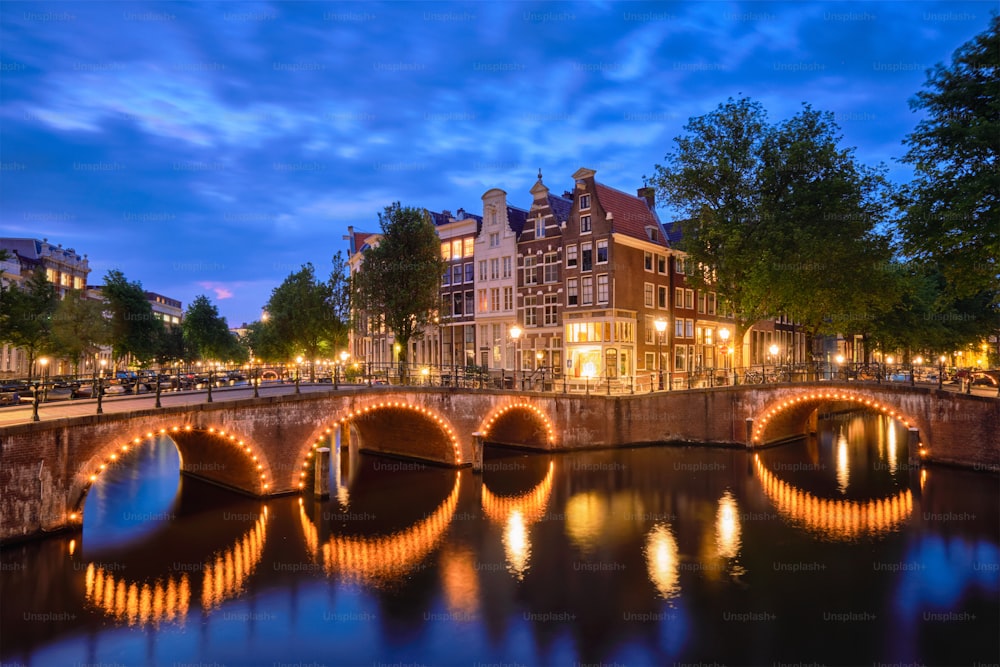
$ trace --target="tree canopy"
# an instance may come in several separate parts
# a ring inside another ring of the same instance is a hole
[[[211,359],[229,361],[241,358],[240,343],[230,331],[225,318],[221,317],[216,306],[204,295],[199,295],[190,303],[183,319],[182,329],[185,348],[191,352],[193,357],[206,360]]]
[[[35,358],[47,351],[50,346],[54,315],[59,304],[58,297],[54,286],[47,278],[44,268],[38,268],[32,272],[22,286],[13,285],[0,291],[0,341],[22,348],[27,352],[29,380],[33,374]]]
[[[110,337],[113,355],[117,364],[130,354],[139,365],[147,364],[155,356],[162,333],[163,324],[154,315],[141,284],[137,281],[129,282],[121,271],[113,269],[106,273],[102,294],[106,302],[106,310],[110,316]]]

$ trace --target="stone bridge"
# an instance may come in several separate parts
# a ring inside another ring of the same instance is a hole
[[[45,421],[0,428],[0,542],[80,526],[86,493],[107,468],[127,461],[130,452],[165,434],[178,446],[182,472],[259,497],[311,489],[313,456],[339,429],[342,442],[366,451],[460,467],[474,464],[484,442],[551,451],[650,443],[685,443],[760,447],[800,437],[814,429],[818,413],[863,407],[884,413],[907,426],[923,460],[997,471],[1000,455],[1000,400],[917,387],[826,382],[811,384],[734,387],[615,396],[427,388],[379,387],[359,390],[252,398]]]

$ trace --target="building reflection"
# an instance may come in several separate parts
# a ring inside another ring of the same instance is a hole
[[[337,575],[349,582],[379,585],[388,583],[412,571],[437,546],[448,529],[458,503],[462,472],[458,472],[449,495],[436,509],[420,521],[400,530],[385,535],[369,536],[357,536],[334,534],[324,541],[319,539],[319,531],[307,514],[301,499],[299,506],[300,522],[307,547],[315,562],[320,563],[326,575]]]
[[[502,496],[492,493],[484,482],[482,488],[481,501],[484,514],[492,522],[503,526],[502,540],[508,569],[519,581],[523,579],[530,563],[531,547],[529,532],[530,526],[538,521],[544,516],[551,495],[554,472],[554,462],[550,461],[546,475],[534,488],[525,493],[514,496]]]
[[[913,501],[912,492],[908,488],[890,497],[861,501],[821,498],[781,480],[765,467],[759,456],[755,455],[754,460],[755,471],[765,493],[782,517],[829,540],[853,540],[863,536],[880,535],[897,529],[912,516]]]
[[[643,552],[645,557],[649,579],[654,585],[662,598],[668,600],[680,596],[680,588],[678,567],[679,561],[679,552],[677,543],[668,524],[659,523],[653,526],[648,533]]]
[[[146,624],[158,624],[165,621],[183,623],[190,609],[192,599],[191,580],[195,571],[201,572],[201,606],[208,611],[241,594],[249,577],[253,574],[260,562],[265,542],[268,512],[266,505],[251,528],[231,546],[215,553],[213,558],[191,568],[193,573],[183,572],[147,581],[134,581],[118,571],[111,571],[102,564],[91,562],[86,566],[85,585],[85,598],[87,602],[118,621],[129,625]]]
[[[737,558],[741,544],[741,529],[737,502],[731,490],[727,489],[719,501],[719,505],[716,515],[715,529],[717,554],[720,558],[731,559]]]

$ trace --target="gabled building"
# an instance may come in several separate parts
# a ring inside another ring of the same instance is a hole
[[[388,352],[390,344],[383,325],[377,325],[362,311],[352,311],[352,325],[349,331],[348,349],[352,363],[367,364],[367,365],[388,363],[392,360]],[[381,234],[372,232],[363,232],[355,231],[353,226],[348,226],[348,234],[343,237],[348,243],[348,271],[351,278],[360,270],[364,260],[364,252],[378,244]]]
[[[476,314],[478,365],[487,368],[495,374],[501,371],[513,372],[515,365],[515,347],[508,331],[516,324],[515,296],[517,283],[514,267],[517,254],[517,240],[524,227],[529,211],[507,204],[507,192],[494,187],[483,194],[482,224],[474,245],[474,256],[476,264]]]
[[[447,210],[440,213],[429,212],[441,241],[441,254],[446,266],[442,279],[440,308],[438,314],[438,330],[440,338],[440,364],[447,366],[466,366],[476,363],[476,279],[475,244],[483,221],[480,216],[459,209],[454,216]],[[428,348],[423,355],[414,353],[410,357],[417,361],[422,356],[427,360],[423,363],[434,363],[435,356]],[[413,341],[417,346],[421,341]],[[428,336],[422,341],[426,344]]]

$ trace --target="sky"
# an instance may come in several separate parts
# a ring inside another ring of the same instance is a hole
[[[4,0],[0,10],[0,235],[44,238],[88,255],[94,285],[113,267],[150,290],[190,303],[198,294],[206,294],[233,326],[257,319],[273,288],[308,261],[325,278],[348,229],[378,231],[377,213],[393,202],[436,210],[481,212],[483,192],[500,186],[511,204],[528,209],[539,168],[553,192],[568,190],[578,167],[595,168],[598,181],[633,193],[662,161],[689,118],[709,113],[729,97],[748,96],[763,104],[773,122],[789,118],[805,103],[834,114],[848,145],[865,164],[884,163],[896,183],[910,179],[902,142],[922,116],[908,105],[936,63],[948,63],[955,49],[985,29],[997,2],[612,2],[540,3],[112,2],[33,3]]]

